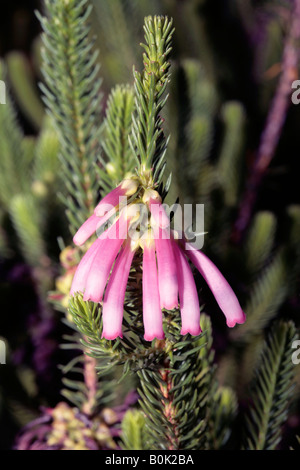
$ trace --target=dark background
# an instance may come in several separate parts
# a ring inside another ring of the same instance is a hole
[[[263,74],[257,73],[257,65],[261,59],[261,55],[264,50],[264,42],[257,47],[255,43],[255,35],[259,36],[261,26],[258,17],[252,38],[240,18],[232,7],[233,2],[229,0],[210,0],[199,3],[199,13],[204,23],[208,41],[213,52],[211,59],[217,72],[217,85],[222,101],[237,100],[244,104],[247,116],[246,166],[250,167],[254,159],[271,101],[272,95],[276,89],[277,77],[267,83],[267,98],[262,99],[262,89],[267,81]],[[285,230],[285,210],[288,205],[300,203],[299,179],[300,119],[300,106],[291,105],[275,156],[261,186],[255,208],[269,210],[277,215],[279,228],[278,241]],[[17,360],[26,362],[35,349],[27,344],[28,338],[20,333],[26,328],[28,318],[33,315],[31,326],[38,329],[38,314],[34,317],[33,312],[38,312],[40,307],[29,269],[18,257],[8,262],[0,262],[0,281],[9,287],[0,300],[1,312],[7,312],[13,295],[17,302],[16,321],[13,326],[17,331],[17,335],[11,330],[12,326],[0,321],[0,326],[5,329],[6,336],[11,335],[12,345],[20,356]],[[34,11],[41,8],[41,2],[32,0],[2,0],[0,20],[0,55],[3,57],[12,50],[23,51],[31,61],[32,44],[40,32],[40,26]],[[56,369],[50,369],[46,380],[42,373],[39,388],[50,404],[56,404],[58,399],[60,374]],[[193,55],[194,51],[185,25],[178,25],[179,32],[174,47],[174,58]],[[63,331],[58,318],[48,322],[42,341],[47,341],[51,351],[57,349],[57,340]],[[4,417],[0,429],[3,433],[0,442],[0,448],[10,448],[17,430],[15,423]],[[36,133],[16,102],[18,117],[25,133],[29,135]],[[176,20],[180,22],[181,5],[189,0],[176,0],[168,12],[174,15],[176,28]],[[105,82],[103,88],[109,90],[111,83]],[[218,149],[218,131],[214,147]],[[265,2],[253,1],[257,7]],[[59,355],[53,363],[60,360]],[[41,77],[36,76],[37,83]],[[26,347],[22,349],[23,340]],[[283,27],[283,38],[286,33]],[[29,405],[34,408],[35,402]],[[14,386],[18,389],[18,381]],[[142,32],[137,31],[137,37]],[[17,397],[22,401],[22,396]]]

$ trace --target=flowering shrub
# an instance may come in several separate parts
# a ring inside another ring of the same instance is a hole
[[[0,83],[6,95],[0,104],[0,247],[1,298],[6,301],[0,319],[1,368],[0,373],[0,430],[4,437],[1,446],[23,450],[158,450],[283,449],[296,446],[299,429],[299,371],[292,358],[299,325],[300,217],[294,154],[299,145],[297,108],[289,111],[291,90],[299,69],[300,0],[257,2],[221,2],[217,9],[211,1],[44,0],[36,17],[42,32],[29,57],[18,51],[8,52],[0,63]],[[204,206],[200,225],[192,209]],[[139,47],[139,28],[143,24],[144,41]],[[292,184],[284,184],[289,174]]]

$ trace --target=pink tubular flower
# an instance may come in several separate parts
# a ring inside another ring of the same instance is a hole
[[[125,179],[120,185],[104,197],[96,207],[94,213],[96,216],[100,217],[104,216],[107,211],[107,206],[109,205],[114,208],[117,207],[120,199],[120,197],[125,197],[132,196],[136,192],[138,188],[138,184],[135,180],[131,179]]]
[[[77,232],[73,239],[74,245],[80,246],[84,244],[96,231],[99,228],[112,216],[116,209],[113,208],[106,212],[106,214],[101,217],[99,217],[94,214],[83,224]]]
[[[192,272],[187,260],[176,242],[173,242],[173,248],[177,267],[177,271],[179,290],[180,305],[182,324],[181,334],[185,334],[189,333],[196,336],[201,333],[200,322],[200,309],[197,291]]]
[[[138,186],[136,180],[124,180],[120,185],[103,198],[100,202],[96,207],[94,213],[80,228],[75,235],[73,239],[75,245],[80,246],[84,244],[96,231],[99,228],[113,215],[115,214],[119,204],[120,198],[124,197],[126,200],[128,195],[129,196],[133,195],[137,190]]]
[[[154,231],[155,237],[155,244],[158,268],[159,291],[161,307],[171,311],[178,306],[178,289],[177,268],[172,246],[170,239],[164,238],[165,231],[159,228],[155,227]]]
[[[83,301],[90,300],[94,302],[100,302],[102,298],[113,263],[123,243],[127,236],[127,232],[130,218],[125,208],[121,213],[117,221],[94,242],[81,261],[75,274],[71,289],[71,295],[77,291],[84,291]]]
[[[215,298],[219,306],[225,315],[228,328],[229,327],[233,327],[237,324],[243,324],[246,319],[245,313],[242,310],[237,298],[232,289],[222,274],[209,258],[200,251],[195,250],[189,245],[187,245],[188,249],[186,253],[207,283]]]
[[[134,254],[134,251],[131,247],[131,243],[129,242],[125,244],[117,258],[114,268],[108,283],[103,304],[103,331],[102,336],[107,339],[115,339],[119,336],[122,337],[122,326],[124,302],[127,283]]]
[[[114,215],[116,220],[91,246],[83,257],[76,271],[71,288],[71,295],[82,291],[84,301],[103,302],[103,337],[112,340],[122,336],[123,313],[127,282],[135,252],[140,247],[143,251],[143,304],[144,338],[148,341],[164,338],[162,309],[171,310],[179,308],[181,312],[181,335],[189,333],[196,336],[201,333],[199,300],[193,275],[187,257],[195,265],[207,283],[226,318],[227,326],[232,327],[245,321],[245,315],[233,291],[226,280],[214,264],[202,253],[183,241],[176,240],[175,234],[170,230],[168,217],[162,208],[162,204],[159,194],[150,188],[145,190],[142,198],[135,197],[127,207],[127,197],[136,193],[139,189],[136,179],[126,180],[104,198],[98,205],[93,215],[83,224],[74,237],[74,243],[79,245],[85,242],[100,226]],[[137,222],[140,201],[147,207],[148,217],[143,218],[142,226],[136,241],[128,240],[130,229]],[[120,197],[126,199],[120,203]]]
[[[96,240],[90,248],[85,254],[79,264],[75,273],[71,287],[70,295],[74,295],[77,292],[81,291],[82,292],[85,290],[86,282],[89,272],[97,252],[99,247],[101,246],[101,240]]]
[[[159,289],[158,284],[158,277],[155,253],[155,246],[152,239],[146,241],[144,246],[143,263],[143,316],[145,332],[145,340],[151,341],[155,338],[160,339],[164,339],[162,311],[160,305]]]

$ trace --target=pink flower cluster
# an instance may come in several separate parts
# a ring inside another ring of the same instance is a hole
[[[199,300],[193,275],[188,260],[192,261],[207,283],[226,318],[227,325],[231,327],[245,322],[245,315],[231,287],[215,265],[200,251],[196,250],[183,240],[177,240],[175,232],[166,229],[170,221],[164,212],[156,210],[161,207],[161,201],[157,192],[150,189],[142,199],[152,216],[152,220],[146,235],[137,240],[133,240],[128,236],[130,225],[134,222],[135,212],[131,210],[136,199],[131,204],[120,207],[119,200],[136,194],[139,184],[133,179],[124,181],[98,204],[93,215],[83,224],[74,237],[74,244],[83,245],[91,235],[109,219],[114,217],[114,223],[99,236],[83,257],[76,271],[71,288],[71,295],[82,291],[84,301],[103,302],[103,337],[110,340],[122,336],[123,313],[127,282],[135,252],[140,246],[143,250],[143,308],[144,338],[149,341],[164,338],[162,309],[171,310],[180,307],[182,324],[181,334],[197,335],[201,334]]]

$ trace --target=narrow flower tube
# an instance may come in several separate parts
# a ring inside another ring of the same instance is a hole
[[[114,207],[118,206],[120,197],[125,197],[133,195],[138,189],[138,183],[134,180],[129,179],[125,180],[102,199],[96,207],[93,213],[98,216],[104,216],[107,212],[107,205]]]
[[[154,231],[156,252],[157,256],[158,274],[159,292],[161,308],[164,308],[168,310],[172,310],[178,306],[178,289],[177,270],[171,240],[164,237],[164,231],[158,227],[154,227]]]
[[[215,298],[219,306],[223,312],[226,318],[227,327],[234,327],[237,323],[241,324],[245,322],[246,318],[245,314],[241,308],[237,298],[231,287],[218,269],[207,256],[200,251],[195,250],[191,245],[186,244],[186,253],[207,283]]]
[[[97,239],[85,254],[81,260],[76,270],[72,283],[70,294],[73,295],[77,292],[85,292],[86,282],[89,272],[98,250],[101,246],[101,241]]]
[[[158,282],[158,277],[155,253],[155,245],[153,240],[147,240],[144,245],[143,260],[143,305],[144,337],[147,341],[151,341],[156,338],[159,339],[164,339],[162,311],[160,305]]]
[[[200,321],[200,308],[198,295],[192,271],[184,254],[175,241],[173,241],[173,247],[177,268],[178,283],[179,291],[180,307],[182,323],[181,334],[184,335],[188,333],[197,337],[201,332]]]
[[[132,250],[130,242],[124,244],[124,246],[118,256],[106,289],[103,305],[103,330],[102,337],[111,340],[115,339],[118,337],[122,337],[122,324],[126,287],[132,262],[134,255],[134,250]]]
[[[115,208],[111,208],[109,205],[110,209],[106,213],[106,214],[101,217],[99,217],[94,214],[86,220],[82,226],[78,230],[73,239],[74,244],[78,246],[82,246],[97,230],[99,228],[112,216],[115,211]]]
[[[124,214],[121,213],[120,218],[107,231],[103,233],[99,240],[100,247],[97,251],[91,266],[86,282],[86,287],[83,300],[90,300],[94,302],[99,302],[102,300],[104,292],[111,269],[115,259],[123,243],[127,236],[127,232],[130,218],[124,218]]]

